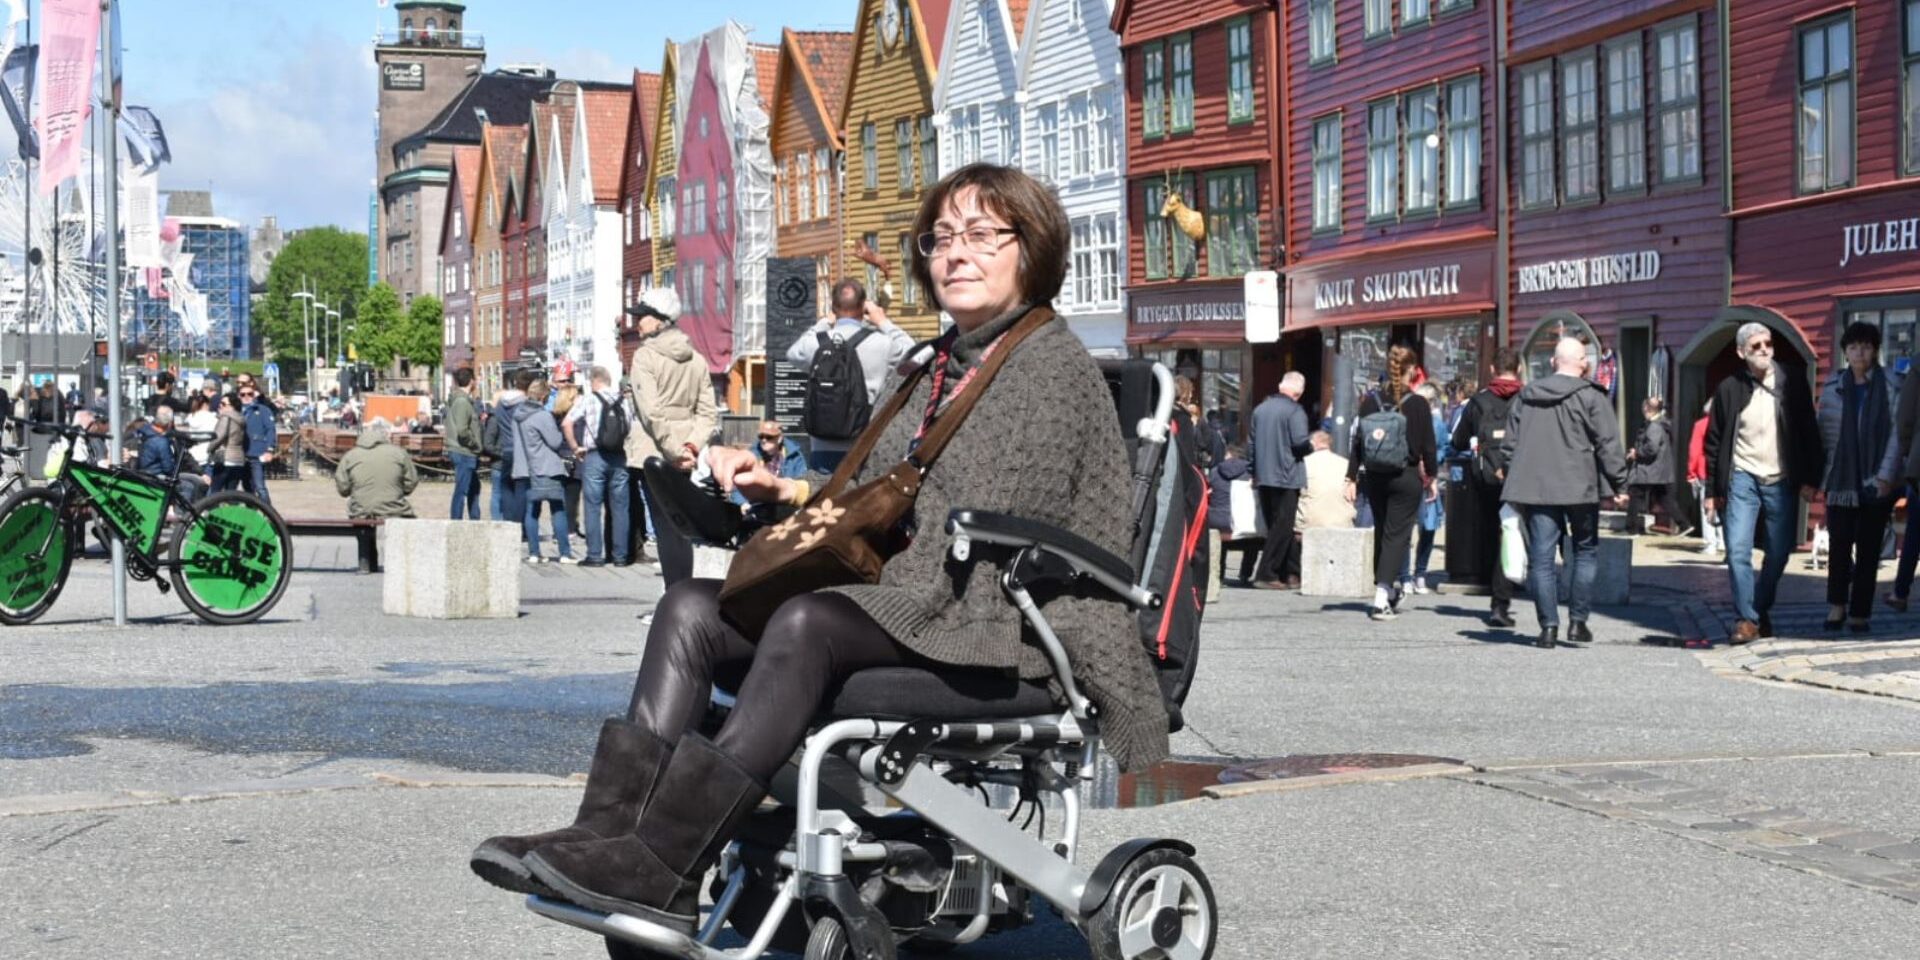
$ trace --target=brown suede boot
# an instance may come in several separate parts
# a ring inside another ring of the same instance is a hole
[[[689,933],[698,919],[699,883],[739,827],[766,794],[769,787],[739,766],[735,759],[698,734],[688,733],[679,742],[654,794],[631,834],[611,839],[552,844],[535,849],[524,861],[534,877],[574,904],[591,909],[634,916]]]
[[[481,842],[470,856],[470,868],[480,877],[493,885],[515,892],[557,897],[557,892],[536,881],[529,873],[523,858],[535,848],[548,844],[619,836],[631,830],[648,801],[673,751],[673,746],[625,718],[609,718],[604,722],[582,799],[573,826],[532,835],[491,837]]]

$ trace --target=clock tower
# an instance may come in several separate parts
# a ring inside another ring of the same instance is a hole
[[[419,242],[427,206],[416,193],[437,175],[439,192],[445,193],[447,158],[439,154],[396,158],[393,147],[430,123],[481,71],[485,58],[483,37],[466,29],[465,4],[443,0],[400,0],[394,3],[395,29],[377,34],[374,53],[378,74],[376,137],[376,201],[369,247],[376,277],[393,283],[405,299],[418,292],[434,292],[434,287],[418,284],[419,265],[433,260],[438,253]]]

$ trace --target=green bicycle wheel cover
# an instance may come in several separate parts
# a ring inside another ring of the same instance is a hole
[[[55,586],[69,545],[67,537],[57,531],[57,513],[52,505],[38,498],[23,501],[0,519],[0,605],[10,610],[23,610],[35,606]],[[47,547],[43,556],[33,556],[43,543]]]
[[[243,612],[270,598],[288,559],[282,551],[279,534],[268,514],[244,502],[228,502],[217,505],[192,524],[185,533],[180,554],[182,572],[189,589],[205,606],[222,611]]]

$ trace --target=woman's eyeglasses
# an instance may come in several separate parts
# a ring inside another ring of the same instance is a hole
[[[1000,248],[999,237],[1007,235],[1018,236],[1020,231],[1014,228],[999,228],[983,226],[976,226],[959,233],[937,231],[920,234],[917,239],[918,250],[927,257],[945,253],[957,239],[971,252],[982,255],[996,253]]]

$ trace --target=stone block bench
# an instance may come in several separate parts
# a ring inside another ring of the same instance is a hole
[[[520,578],[525,553],[519,523],[422,519],[391,519],[385,523],[387,560],[383,586],[383,611],[389,615],[438,619],[511,618],[519,616]]]

